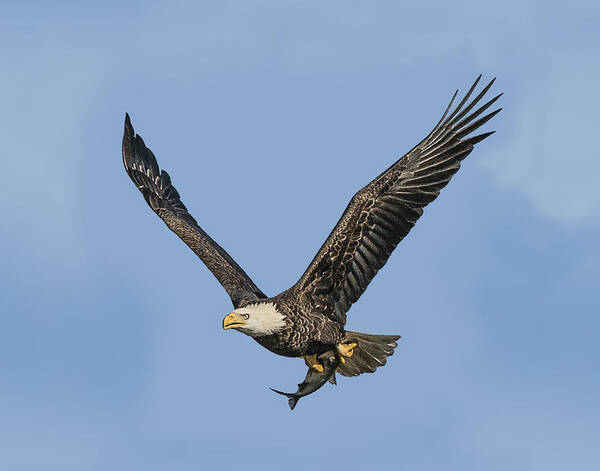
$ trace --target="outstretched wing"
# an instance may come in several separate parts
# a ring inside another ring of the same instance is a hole
[[[456,96],[456,92],[441,119],[426,138],[384,172],[354,195],[337,224],[297,284],[290,290],[292,294],[314,306],[316,310],[344,324],[346,320],[346,313],[352,304],[357,301],[377,272],[382,268],[397,245],[408,233],[421,215],[425,206],[433,201],[458,170],[461,162],[472,150],[475,144],[490,136],[493,132],[467,137],[501,110],[496,110],[479,118],[502,94],[495,97],[471,113],[491,86],[495,79],[490,82],[471,102],[467,104],[481,77],[480,75],[457,107],[448,115]]]
[[[235,307],[246,302],[266,297],[227,252],[222,248],[201,229],[194,218],[189,214],[176,189],[172,184],[168,174],[165,170],[160,171],[155,157],[151,150],[147,148],[139,135],[135,135],[128,115],[126,113],[122,148],[123,162],[128,175],[140,191],[149,205],[171,230],[177,234],[196,254],[215,276],[228,293]]]

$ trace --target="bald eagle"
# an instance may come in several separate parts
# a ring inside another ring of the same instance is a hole
[[[497,109],[481,116],[502,94],[497,95],[473,111],[493,84],[495,78],[470,101],[480,79],[480,75],[458,105],[451,109],[458,91],[454,93],[442,117],[433,129],[420,143],[354,195],[334,228],[296,285],[273,297],[266,296],[227,252],[205,233],[183,203],[167,172],[159,169],[156,158],[139,135],[135,135],[129,116],[125,117],[122,153],[125,169],[151,208],[195,253],[215,276],[230,296],[234,310],[223,319],[223,328],[236,330],[250,336],[271,352],[288,357],[303,357],[310,370],[324,371],[317,357],[326,351],[336,351],[339,359],[338,372],[345,376],[355,376],[366,372],[373,373],[394,351],[399,335],[372,335],[345,330],[346,313],[362,294],[376,274],[385,264],[395,247],[408,233],[421,215],[425,206],[433,201],[458,170],[461,162],[473,149],[474,145],[491,135],[494,131],[470,135],[502,109]]]

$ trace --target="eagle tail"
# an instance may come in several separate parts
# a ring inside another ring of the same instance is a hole
[[[346,359],[345,363],[338,366],[337,372],[344,376],[357,376],[363,373],[373,373],[378,367],[386,365],[387,357],[392,355],[397,345],[397,341],[401,337],[396,335],[375,335],[346,331],[344,343],[357,343],[352,356]]]

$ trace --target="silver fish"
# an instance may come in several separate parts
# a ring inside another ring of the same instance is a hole
[[[292,411],[299,399],[316,391],[322,387],[328,381],[336,385],[335,372],[340,363],[338,356],[331,350],[318,355],[318,359],[323,366],[323,372],[319,372],[309,367],[304,381],[298,385],[298,390],[294,393],[287,393],[270,388],[273,391],[289,398],[288,403]]]

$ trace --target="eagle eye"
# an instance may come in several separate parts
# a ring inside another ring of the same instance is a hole
[[[249,318],[249,314],[242,314],[242,318],[246,320]]]

